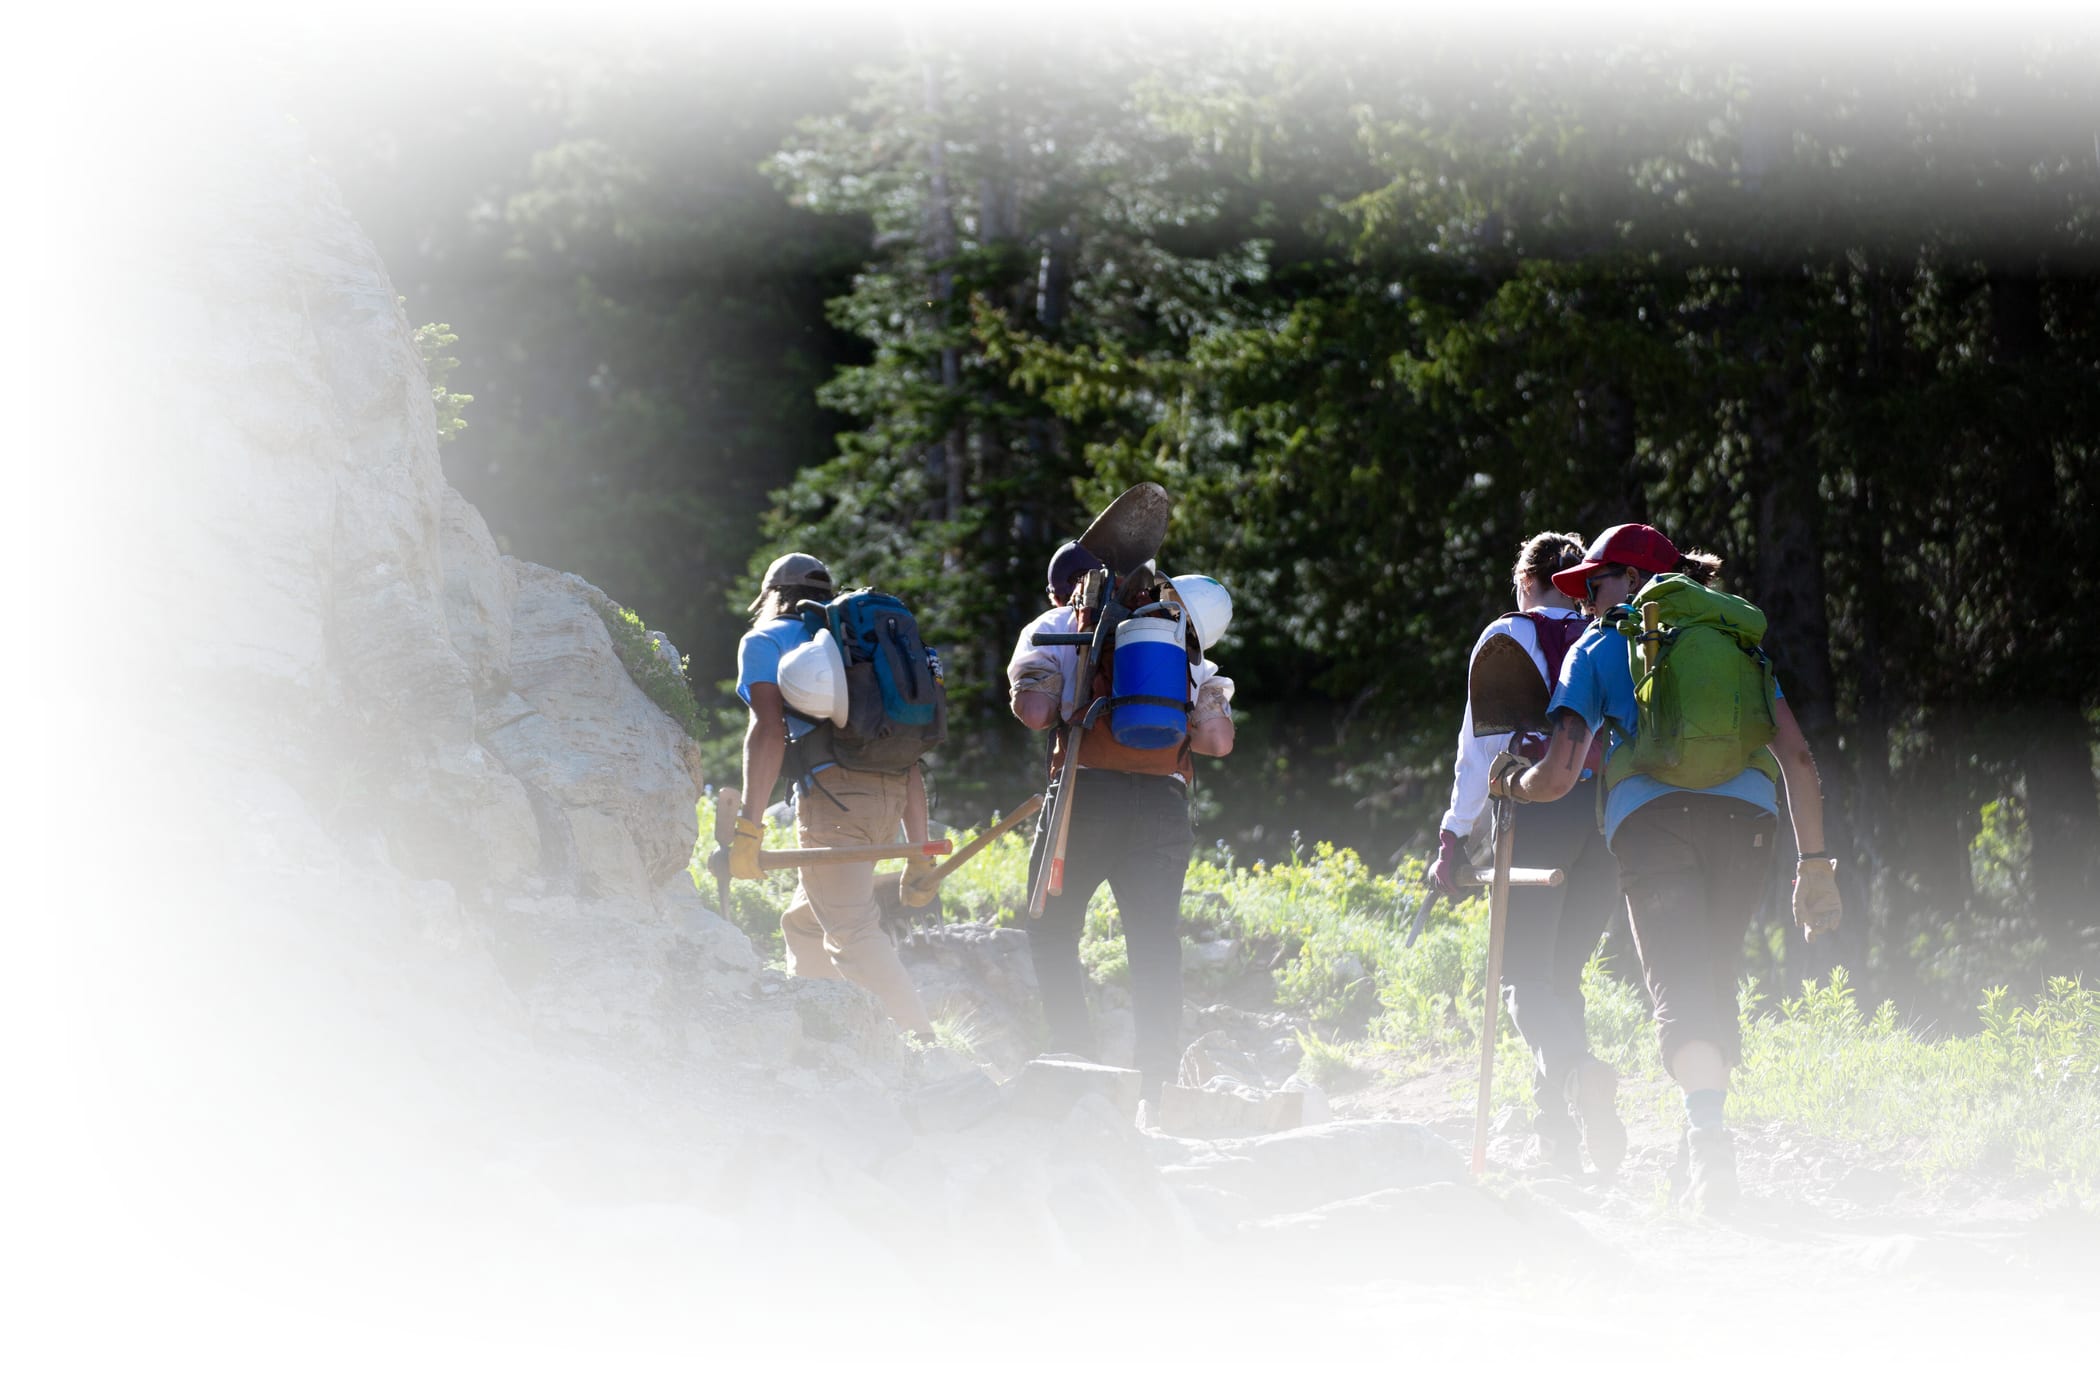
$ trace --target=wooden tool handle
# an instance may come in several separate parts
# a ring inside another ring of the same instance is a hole
[[[1032,918],[1042,916],[1049,897],[1062,893],[1064,858],[1074,803],[1081,731],[1074,724],[1068,732],[1069,747],[1056,789],[1056,803],[1052,810],[1051,825],[1044,857],[1030,901],[1029,912]]]
[[[1513,868],[1508,871],[1506,883],[1511,888],[1535,888],[1558,887],[1564,882],[1564,871],[1557,869],[1525,868]],[[1461,870],[1458,883],[1462,885],[1492,885],[1497,877],[1494,868],[1475,867]]]
[[[796,848],[761,851],[758,864],[763,871],[813,866],[879,862],[883,860],[947,855],[953,850],[952,843],[946,839],[921,843],[911,842],[858,846]]]
[[[1041,917],[1049,898],[1062,893],[1064,861],[1076,793],[1077,758],[1084,734],[1084,725],[1077,716],[1063,727],[1067,748],[1051,818],[1050,842],[1029,903],[1030,918]],[[1106,568],[1093,570],[1083,577],[1074,600],[1076,620],[1083,624],[1088,611],[1102,608],[1108,580]],[[1078,716],[1083,716],[1091,705],[1094,655],[1092,645],[1080,645],[1077,650],[1076,682],[1073,703]]]
[[[1493,1067],[1498,1029],[1504,939],[1507,919],[1509,881],[1514,843],[1514,815],[1506,810],[1497,824],[1495,866],[1491,875],[1489,948],[1475,1128],[1471,1166],[1476,1177],[1485,1171],[1493,1084]]]
[[[1037,793],[1032,795],[1011,813],[967,843],[962,849],[940,864],[927,878],[926,883],[939,884],[962,865],[984,850],[990,843],[1013,829],[1043,806],[1044,794]]]

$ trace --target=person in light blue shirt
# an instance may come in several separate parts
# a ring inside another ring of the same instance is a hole
[[[915,762],[906,773],[855,770],[831,758],[834,728],[790,708],[779,679],[783,658],[814,635],[797,614],[803,602],[828,602],[836,592],[831,573],[822,561],[802,552],[773,560],[750,607],[754,624],[739,642],[736,692],[751,712],[743,749],[741,805],[729,858],[733,878],[762,879],[758,858],[762,842],[761,818],[792,750],[797,836],[803,847],[867,846],[904,840],[925,843],[928,817],[923,775]],[[922,1045],[934,1042],[934,1030],[920,996],[881,924],[872,863],[803,867],[794,899],[782,915],[781,932],[791,971],[800,978],[849,980],[869,991],[893,1020]]]
[[[1604,811],[1604,833],[1617,862],[1637,952],[1652,999],[1664,1065],[1685,1093],[1688,1129],[1679,1155],[1686,1197],[1699,1210],[1723,1210],[1739,1195],[1724,1107],[1731,1067],[1740,1057],[1737,974],[1748,926],[1763,898],[1776,846],[1778,795],[1772,780],[1753,766],[1710,788],[1683,789],[1635,772],[1611,784]],[[1600,625],[1567,652],[1550,706],[1553,729],[1546,754],[1533,766],[1511,756],[1491,774],[1490,791],[1524,802],[1557,800],[1575,786],[1594,731],[1610,723],[1613,751],[1639,731],[1628,638]],[[1836,928],[1842,913],[1832,860],[1825,851],[1820,788],[1813,756],[1785,699],[1773,704],[1777,732],[1769,747],[1782,774],[1799,857],[1793,899],[1794,915],[1813,938]],[[1654,575],[1678,572],[1707,587],[1718,582],[1719,558],[1684,553],[1651,526],[1625,523],[1600,534],[1577,566],[1554,575],[1554,585],[1569,595],[1586,595],[1598,617],[1630,600]]]

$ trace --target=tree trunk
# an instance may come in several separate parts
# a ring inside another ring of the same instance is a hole
[[[958,246],[947,168],[947,145],[943,129],[944,105],[937,64],[931,57],[922,64],[924,103],[929,125],[928,151],[929,197],[927,212],[927,250],[933,266],[932,295],[937,320],[945,341],[939,353],[939,371],[946,409],[952,413],[960,390],[960,356],[952,338],[956,309],[953,265]],[[956,520],[963,508],[967,449],[960,425],[950,427],[941,441],[929,449],[929,462],[944,488],[943,519]],[[959,567],[960,559],[954,548],[944,562],[950,567]]]
[[[1752,597],[1768,618],[1766,647],[1780,669],[1787,700],[1817,756],[1823,791],[1826,848],[1840,856],[1841,888],[1850,908],[1864,904],[1864,889],[1856,879],[1858,861],[1847,834],[1845,784],[1838,754],[1820,510],[1821,469],[1796,408],[1805,391],[1795,374],[1789,289],[1770,287],[1762,276],[1745,279],[1753,358],[1762,371],[1751,395],[1748,414],[1752,484],[1756,494],[1758,531]],[[1849,920],[1839,937],[1810,944],[1794,929],[1788,939],[1788,981],[1825,977],[1841,962],[1862,973],[1866,965],[1861,930]],[[1780,863],[1775,913],[1790,925],[1791,860]],[[1790,826],[1782,821],[1782,854],[1793,854]]]
[[[2006,429],[1998,445],[2006,471],[1995,502],[2005,539],[2020,544],[2000,557],[2009,574],[2002,595],[2015,603],[2004,620],[2014,646],[2001,685],[2016,716],[2016,755],[2024,777],[2032,852],[2028,874],[2035,912],[2055,937],[2097,921],[2092,905],[2100,886],[2100,810],[2092,764],[2093,731],[2083,711],[2091,682],[2080,643],[2092,620],[2072,614],[2056,573],[2083,552],[2064,524],[2073,514],[2058,485],[2052,420],[2056,407],[2034,381],[2047,369],[2051,348],[2044,316],[2044,281],[2038,271],[1994,275],[1989,286],[1993,345],[2013,409],[2001,418]]]

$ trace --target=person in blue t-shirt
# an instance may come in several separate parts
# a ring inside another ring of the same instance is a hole
[[[1748,926],[1762,899],[1774,855],[1779,794],[1765,773],[1752,766],[1717,786],[1698,790],[1673,787],[1645,774],[1631,773],[1608,789],[1603,817],[1604,835],[1617,861],[1636,948],[1653,1002],[1664,1066],[1684,1092],[1689,1126],[1679,1154],[1688,1199],[1704,1211],[1726,1208],[1739,1194],[1725,1108],[1731,1066],[1740,1056],[1737,972]],[[1534,766],[1512,756],[1497,762],[1490,789],[1519,801],[1553,801],[1571,790],[1580,775],[1593,733],[1610,722],[1613,749],[1636,733],[1637,721],[1629,639],[1609,627],[1590,630],[1566,655],[1549,710],[1553,728],[1547,752]],[[1792,911],[1812,939],[1836,929],[1842,915],[1833,859],[1825,852],[1820,787],[1812,752],[1783,696],[1774,703],[1777,734],[1769,746],[1783,775],[1798,857]],[[1622,524],[1599,535],[1578,566],[1554,575],[1554,585],[1570,595],[1585,594],[1598,617],[1629,600],[1657,573],[1682,573],[1701,585],[1715,585],[1721,560],[1708,554],[1685,554],[1647,524]]]
[[[790,709],[780,684],[781,660],[813,635],[796,613],[800,603],[829,601],[836,591],[828,567],[809,554],[791,553],[773,561],[751,606],[753,626],[739,642],[737,693],[751,711],[743,749],[743,790],[729,861],[733,878],[760,879],[761,819],[793,744],[797,761],[794,785],[798,840],[806,848],[894,843],[901,823],[906,841],[925,843],[929,819],[922,773],[915,762],[906,774],[848,768],[829,759],[831,725],[818,723]],[[882,925],[870,863],[803,867],[795,898],[782,916],[781,929],[791,971],[799,977],[850,980],[873,994],[888,1015],[921,1043],[932,1043],[935,1032],[920,997]]]

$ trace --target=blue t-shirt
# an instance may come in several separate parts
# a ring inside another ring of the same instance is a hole
[[[1575,713],[1595,732],[1608,716],[1628,739],[1635,733],[1637,712],[1628,641],[1623,635],[1607,627],[1592,627],[1567,651],[1548,713],[1566,709]],[[1645,774],[1629,774],[1609,790],[1605,804],[1605,833],[1608,846],[1614,840],[1619,826],[1630,813],[1655,799],[1684,790],[1741,799],[1777,816],[1777,794],[1770,778],[1753,767],[1716,786],[1700,789],[1679,789]],[[1623,741],[1615,731],[1608,743],[1607,755]]]
[[[778,683],[780,664],[786,653],[810,639],[813,634],[808,626],[796,617],[781,617],[755,627],[744,635],[739,644],[736,694],[749,707],[750,688],[753,683]],[[798,740],[816,728],[814,723],[789,711],[786,718],[790,740]]]

